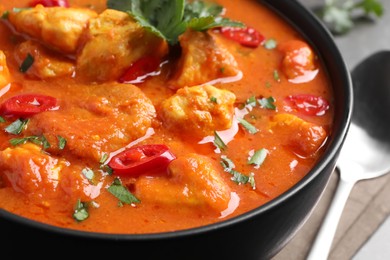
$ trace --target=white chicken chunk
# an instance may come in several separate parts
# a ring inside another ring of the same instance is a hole
[[[283,114],[279,114],[274,116],[270,124],[270,128],[274,132],[278,132],[280,136],[285,137],[279,139],[283,144],[290,147],[294,152],[303,157],[309,157],[315,154],[322,146],[325,141],[327,136],[327,132],[322,126],[311,123],[304,120],[294,115],[285,113]]]
[[[17,192],[24,194],[34,201],[47,207],[51,207],[50,203],[59,203],[55,200],[73,197],[74,200],[78,198],[87,199],[95,198],[100,192],[102,185],[101,183],[91,184],[81,172],[81,169],[73,169],[69,162],[63,159],[56,158],[43,151],[41,147],[35,144],[27,142],[27,143],[0,151],[0,179],[4,180],[6,185],[11,187]]]
[[[225,130],[231,127],[233,121],[234,111],[234,105],[236,97],[233,93],[227,90],[219,89],[211,85],[202,85],[204,86],[185,87],[178,90],[176,94],[162,102],[160,115],[165,126],[168,128],[178,132],[190,133],[199,137],[203,137],[211,134],[215,131]]]
[[[83,36],[81,46],[82,51],[77,58],[77,74],[82,77],[86,77],[89,80],[101,82],[112,80],[116,80],[136,61],[142,57],[149,56],[160,58],[168,53],[168,45],[165,41],[146,30],[131,17],[127,13],[110,9],[107,9],[97,17],[90,20],[88,27]]]
[[[85,8],[74,8],[52,7],[45,7],[41,5],[37,5],[36,7],[28,9],[24,9],[10,12],[8,18],[11,23],[19,33],[26,34],[31,37],[39,40],[43,42],[48,46],[56,50],[69,54],[75,54],[77,50],[79,40],[90,19],[98,15],[95,11]]]
[[[14,55],[15,59],[18,63],[20,68],[23,63],[29,54],[32,56],[34,60],[33,64],[29,67],[25,74],[31,78],[44,79],[64,77],[68,77],[72,76],[75,70],[75,66],[73,62],[65,57],[59,56],[54,53],[40,44],[40,43],[29,40],[18,45],[15,49]]]
[[[207,32],[199,32],[188,30],[179,39],[182,50],[182,53],[170,84],[172,88],[177,89],[186,86],[193,86],[203,84],[217,79],[236,76],[240,73],[237,62],[231,53],[215,38]]]
[[[178,158],[171,162],[169,166],[169,170],[170,174],[168,178],[164,177],[154,178],[146,177],[142,177],[137,180],[135,188],[138,197],[143,201],[156,202],[154,203],[169,205],[177,205],[178,207],[205,206],[209,207],[217,212],[220,212],[228,208],[228,205],[231,198],[231,189],[217,170],[216,166],[212,160],[205,156],[197,154],[188,154],[187,156]]]
[[[3,51],[0,50],[0,88],[5,86],[6,85],[10,83],[10,75],[7,64],[6,57]]]

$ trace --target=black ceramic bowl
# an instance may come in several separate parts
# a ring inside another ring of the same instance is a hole
[[[327,149],[315,167],[295,186],[277,198],[262,206],[238,217],[215,224],[193,229],[168,233],[137,235],[126,235],[89,233],[63,229],[31,221],[0,210],[0,225],[2,242],[1,249],[2,254],[7,253],[16,256],[25,252],[45,258],[51,256],[68,256],[80,257],[81,255],[116,257],[127,257],[124,259],[135,259],[137,254],[139,259],[231,259],[250,260],[269,259],[276,255],[291,239],[308,218],[324,190],[333,171],[350,122],[352,107],[352,89],[350,76],[342,57],[330,34],[312,13],[295,0],[261,0],[268,6],[287,20],[297,28],[317,50],[327,69],[334,88],[336,109],[334,127]],[[33,250],[26,251],[22,248],[28,245],[34,245]],[[49,255],[48,251],[54,252]]]

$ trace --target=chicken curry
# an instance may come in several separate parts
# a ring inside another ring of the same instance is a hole
[[[176,231],[210,224],[240,215],[266,203],[288,190],[306,175],[319,159],[331,132],[333,120],[332,89],[327,73],[314,47],[295,29],[259,1],[247,0],[190,1],[80,0],[22,0],[18,1],[0,0],[1,21],[0,26],[0,153],[0,208],[18,215],[55,226],[86,231],[133,234]]]

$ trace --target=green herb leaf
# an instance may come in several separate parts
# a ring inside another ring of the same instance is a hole
[[[268,150],[267,150],[264,148],[261,149],[256,151],[255,151],[253,155],[251,157],[248,162],[248,164],[255,165],[256,168],[260,167],[262,165],[266,158],[268,154]]]
[[[273,77],[275,81],[280,82],[281,81],[280,76],[278,70],[274,70],[273,73]]]
[[[243,26],[242,23],[233,21],[219,16],[223,10],[222,6],[212,3],[205,3],[202,1],[193,1],[188,3],[184,0],[124,0],[120,1],[114,0],[107,0],[107,7],[113,9],[127,12],[145,28],[145,29],[166,40],[172,45],[176,44],[178,41],[178,37],[185,32],[188,27],[194,30],[201,31],[220,26]]]
[[[29,121],[29,119],[18,119],[12,123],[5,128],[5,131],[8,133],[16,135],[20,134],[26,127]]]
[[[222,155],[221,158],[221,164],[223,167],[225,172],[231,172],[235,167],[234,163],[225,155]]]
[[[225,150],[227,147],[227,146],[216,131],[214,133],[214,145],[221,150]]]
[[[275,49],[277,47],[277,43],[276,40],[272,39],[269,39],[265,41],[264,46],[267,49],[272,50],[270,49]]]
[[[0,123],[3,123],[7,121],[2,117],[0,115]]]
[[[259,130],[254,126],[244,119],[242,118],[237,118],[237,119],[242,126],[250,133],[252,134],[256,134]]]
[[[378,0],[364,0],[356,1],[334,0],[332,1],[326,1],[324,6],[317,9],[315,12],[325,24],[332,33],[337,34],[345,34],[351,30],[355,25],[354,21],[362,17],[370,18],[375,17],[381,17],[384,11],[383,6]]]
[[[112,184],[107,188],[109,192],[115,196],[117,198],[123,203],[128,204],[140,203],[140,200],[133,195],[126,187],[122,185],[121,181],[117,178],[116,178]]]
[[[217,98],[212,96],[211,98],[210,96],[210,102],[217,104],[218,102]]]
[[[29,68],[33,65],[34,61],[34,57],[29,53],[28,53],[26,58],[25,59],[22,63],[19,69],[19,71],[23,73],[27,72]]]
[[[94,171],[89,168],[85,168],[82,170],[82,174],[90,181],[92,181],[95,175]]]
[[[224,169],[224,171],[230,173],[232,176],[231,180],[238,184],[245,184],[249,183],[254,190],[256,186],[255,183],[254,174],[252,173],[248,176],[245,175],[235,170],[234,171],[235,166],[234,164],[227,156],[223,155],[222,157],[221,155],[221,164]]]
[[[247,104],[245,105],[248,105],[252,107],[255,107],[257,103],[256,97],[255,96],[251,96],[251,97],[247,99],[245,103]]]
[[[83,202],[82,203],[80,199],[78,199],[76,203],[73,215],[73,217],[76,221],[80,222],[85,220],[89,217],[88,208],[88,204]]]
[[[271,110],[276,110],[276,107],[274,103],[275,103],[275,99],[271,96],[272,97],[258,99],[258,101],[261,107],[264,108]]]
[[[58,144],[58,148],[61,150],[63,150],[65,147],[67,143],[67,140],[63,137],[59,135],[57,136]]]
[[[31,142],[38,145],[41,145],[43,149],[44,150],[48,149],[51,146],[46,137],[42,135],[43,136],[30,136],[22,138],[14,138],[9,140],[10,144],[13,146],[24,144],[27,142]]]

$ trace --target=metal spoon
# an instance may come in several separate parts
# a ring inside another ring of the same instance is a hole
[[[390,172],[390,51],[380,51],[367,58],[356,67],[352,72],[352,76],[354,92],[354,104],[351,125],[337,163],[337,169],[340,177],[339,182],[330,207],[327,214],[308,255],[307,260],[316,260],[327,259],[329,254],[332,243],[343,209],[351,191],[356,182],[365,179],[375,178]]]

